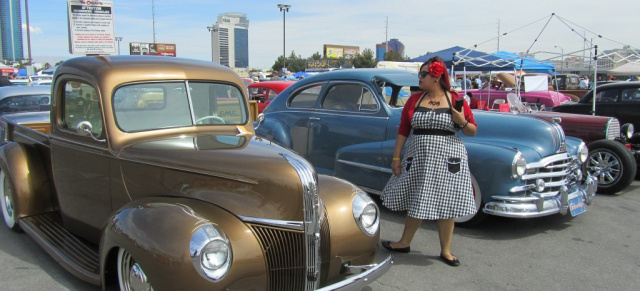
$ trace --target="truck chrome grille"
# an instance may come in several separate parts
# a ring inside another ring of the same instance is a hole
[[[303,231],[298,231],[253,224],[248,224],[258,239],[264,254],[268,269],[268,290],[274,291],[279,290],[304,290],[308,284],[307,268],[307,264],[305,260],[305,236]],[[330,258],[329,240],[330,238],[329,223],[325,212],[321,227],[321,278],[321,282],[326,282],[327,278]]]

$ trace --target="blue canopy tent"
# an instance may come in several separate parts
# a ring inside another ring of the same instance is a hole
[[[424,62],[435,56],[440,57],[444,61],[446,66],[449,67],[453,66],[457,70],[465,69],[470,71],[475,70],[489,71],[496,70],[508,70],[513,69],[513,65],[509,66],[509,64],[498,57],[482,52],[464,48],[459,46],[455,46],[453,47],[436,52],[428,54],[409,60],[412,62]]]
[[[547,62],[528,56],[524,56],[517,54],[504,51],[500,51],[492,54],[491,55],[501,59],[508,63],[512,63],[514,68],[517,70],[523,70],[528,72],[539,73],[545,73],[553,75],[555,68],[553,62]]]

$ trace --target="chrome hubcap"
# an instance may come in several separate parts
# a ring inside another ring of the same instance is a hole
[[[118,267],[121,290],[126,291],[153,291],[153,289],[148,281],[147,277],[142,269],[137,263],[130,255],[130,254],[122,249],[119,252],[119,265]]]
[[[13,205],[11,187],[9,186],[9,182],[6,176],[3,172],[0,172],[0,179],[2,195],[0,202],[1,202],[2,210],[4,218],[6,224],[9,228],[13,228],[15,226],[14,211],[14,207]]]
[[[608,152],[597,152],[590,156],[587,168],[590,173],[594,176],[598,178],[598,184],[603,185],[607,185],[612,183],[616,181],[619,177],[621,173],[621,166],[619,161],[616,156]]]

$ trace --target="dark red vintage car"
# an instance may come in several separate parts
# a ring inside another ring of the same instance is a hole
[[[248,87],[249,88],[250,100],[254,100],[258,101],[258,112],[261,113],[272,100],[281,92],[295,82],[293,81],[264,81],[264,82],[251,83]]]
[[[558,112],[532,110],[518,98],[507,98],[511,114],[527,114],[559,124],[563,129],[566,135],[580,138],[586,143],[589,149],[589,157],[583,169],[598,179],[598,193],[610,194],[618,192],[626,188],[634,180],[637,169],[636,161],[630,149],[629,139],[633,134],[633,126],[626,124],[622,126],[617,118],[605,116],[595,116]]]

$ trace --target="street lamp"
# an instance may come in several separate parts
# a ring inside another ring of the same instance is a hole
[[[120,42],[121,42],[123,38],[121,37],[115,37],[115,39],[118,44],[118,55],[120,55]]]
[[[561,66],[560,71],[563,72],[564,60],[564,55],[563,48],[559,46],[554,46],[554,48],[557,48],[561,49]]]
[[[278,4],[277,6],[283,14],[283,73],[286,66],[286,59],[285,40],[285,16],[286,12],[288,12],[291,5],[283,4]]]

